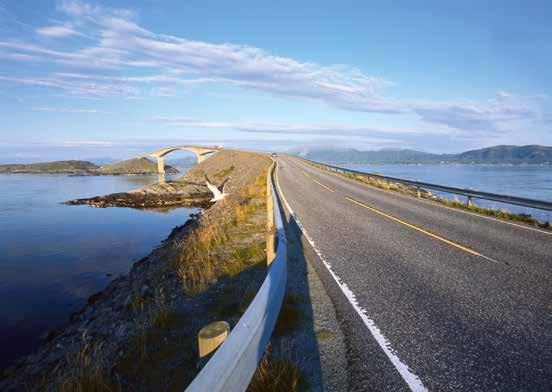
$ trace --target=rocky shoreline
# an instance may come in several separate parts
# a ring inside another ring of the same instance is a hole
[[[251,268],[240,272],[238,276],[220,277],[209,285],[207,290],[196,295],[188,295],[181,278],[175,273],[173,261],[183,250],[180,245],[193,231],[228,217],[243,200],[232,197],[266,169],[268,159],[259,154],[244,153],[226,150],[192,168],[178,181],[152,185],[144,189],[86,199],[69,201],[68,204],[86,204],[96,207],[122,206],[138,208],[180,205],[208,206],[208,194],[202,178],[206,175],[217,184],[228,178],[228,198],[205,209],[171,232],[165,241],[149,255],[133,265],[128,275],[115,278],[105,290],[91,296],[84,307],[72,316],[66,324],[49,333],[40,347],[34,353],[20,358],[0,374],[0,391],[44,390],[48,391],[73,390],[75,381],[84,374],[104,384],[96,390],[127,390],[151,381],[158,386],[157,381],[144,380],[145,374],[135,366],[161,350],[178,347],[178,352],[166,362],[155,360],[155,366],[163,362],[163,372],[175,372],[174,380],[184,387],[197,374],[197,367],[188,365],[198,359],[191,341],[195,343],[197,330],[213,319],[213,304],[228,298],[243,298],[256,290],[264,278],[265,269]],[[256,219],[260,222],[248,228],[261,227],[259,231],[244,237],[236,236],[239,246],[251,247],[251,240],[264,245],[266,212],[261,210]],[[233,325],[240,318],[238,312],[224,316]],[[234,253],[228,255],[228,249],[220,249],[219,258],[235,257]],[[147,340],[147,355],[140,351],[143,338]],[[229,296],[227,292],[230,287],[237,292]],[[239,233],[245,229],[236,227]]]

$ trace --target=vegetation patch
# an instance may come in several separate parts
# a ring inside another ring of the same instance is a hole
[[[299,361],[294,358],[289,348],[284,347],[281,351],[279,356],[275,359],[270,353],[270,347],[267,347],[264,355],[257,369],[247,390],[249,392],[264,392],[303,391],[308,389],[308,384],[302,374]]]
[[[193,296],[199,294],[216,281],[222,276],[227,275],[233,276],[266,258],[264,236],[258,236],[256,241],[252,240],[255,234],[266,233],[266,170],[250,184],[240,190],[233,200],[223,200],[230,203],[225,214],[218,219],[209,221],[192,230],[187,237],[174,243],[174,268],[181,280],[186,294]],[[249,237],[249,241],[243,241],[244,236]]]
[[[497,218],[521,223],[547,230],[552,230],[552,225],[549,221],[544,222],[537,219],[530,214],[518,213],[513,213],[505,209],[496,209],[477,206],[473,203],[470,205],[462,202],[456,198],[452,200],[443,197],[439,197],[424,189],[420,188],[420,197],[426,199],[446,205],[450,207],[469,211],[480,214]],[[351,173],[337,173],[340,175],[353,180],[381,189],[393,191],[415,197],[418,197],[418,188],[411,186],[407,186],[400,183],[391,182],[366,175],[362,175]],[[323,170],[327,170],[321,165],[310,164]]]
[[[288,335],[300,327],[305,318],[305,316],[300,306],[301,299],[295,295],[286,295],[284,298],[278,319],[275,326],[273,335],[279,337]]]

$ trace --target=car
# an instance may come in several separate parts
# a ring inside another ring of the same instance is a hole
[[[271,157],[277,157],[277,154],[273,152],[271,155]]]

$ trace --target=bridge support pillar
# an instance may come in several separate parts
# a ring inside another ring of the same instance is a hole
[[[467,206],[470,208],[474,206],[472,205],[474,205],[472,200],[472,196],[468,196],[467,199]]]
[[[157,159],[158,172],[159,174],[163,174],[165,173],[164,164],[164,157],[158,156]]]
[[[197,163],[199,164],[206,160],[207,158],[206,156],[199,153],[197,153]]]
[[[421,195],[420,187],[417,187],[417,197],[419,198],[423,197]]]

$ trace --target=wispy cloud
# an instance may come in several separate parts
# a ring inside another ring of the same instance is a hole
[[[58,40],[48,41],[50,48],[34,42],[0,41],[0,49],[4,50],[3,57],[14,61],[39,61],[59,65],[58,73],[27,77],[0,76],[0,82],[61,89],[71,94],[94,96],[140,96],[145,94],[144,85],[155,85],[149,90],[152,95],[162,96],[175,95],[175,88],[187,88],[193,85],[211,84],[237,87],[281,96],[320,102],[342,110],[396,115],[409,114],[417,116],[421,121],[468,133],[476,131],[500,131],[503,124],[513,121],[536,118],[535,111],[529,105],[511,99],[511,93],[500,92],[496,98],[486,101],[467,101],[433,102],[421,100],[402,100],[390,97],[386,92],[394,83],[382,77],[368,75],[358,69],[342,65],[328,66],[271,54],[257,47],[227,43],[215,44],[156,33],[138,25],[136,14],[130,10],[91,5],[77,0],[65,0],[60,3],[59,10],[67,20],[62,25],[41,27],[36,32],[44,36],[59,37],[75,36],[86,30],[88,38],[80,40],[80,47],[67,50]],[[79,71],[67,72],[68,67]]]
[[[155,116],[150,119],[159,122],[169,126],[188,128],[233,129],[250,133],[292,134],[298,135],[301,134],[326,136],[330,135],[335,136],[347,136],[370,137],[386,134],[393,134],[397,135],[404,134],[450,134],[449,130],[433,130],[409,128],[371,128],[340,124],[313,124],[261,122],[250,121],[236,122],[225,122],[197,119],[189,117],[175,117]]]
[[[110,147],[114,145],[114,143],[110,141],[96,140],[66,140],[68,141],[63,141],[62,146],[65,147]]]
[[[89,109],[70,108],[56,107],[36,107],[31,109],[34,111],[43,112],[65,113],[82,114],[80,113],[89,114],[112,114],[112,112],[102,111],[103,110]]]
[[[49,26],[38,28],[36,31],[36,33],[42,36],[49,37],[58,38],[63,37],[80,36],[84,35],[69,26],[61,25],[55,25],[53,26]]]

